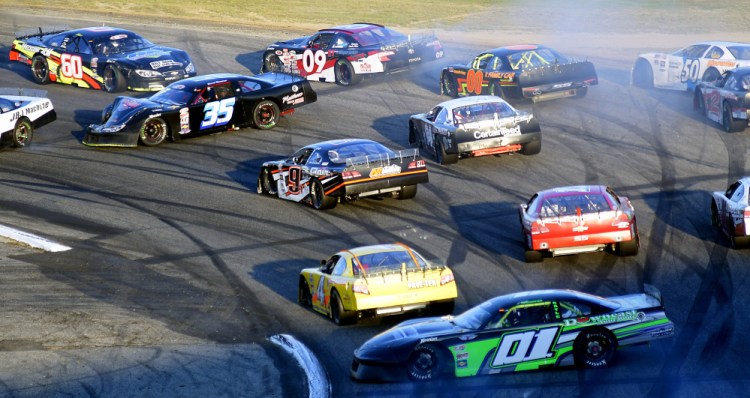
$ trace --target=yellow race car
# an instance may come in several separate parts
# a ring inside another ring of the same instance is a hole
[[[400,243],[359,247],[338,252],[326,260],[322,260],[320,268],[308,268],[301,271],[299,280],[298,299],[300,304],[330,317],[336,324],[341,325],[354,322],[360,317],[389,315],[425,309],[434,314],[452,313],[457,295],[457,288],[452,271],[446,266],[432,264],[414,250]]]

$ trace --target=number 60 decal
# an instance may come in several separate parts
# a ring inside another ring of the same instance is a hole
[[[318,50],[314,52],[310,49],[306,49],[303,54],[302,61],[304,71],[308,74],[318,73],[322,72],[326,62],[326,56],[324,51]]]

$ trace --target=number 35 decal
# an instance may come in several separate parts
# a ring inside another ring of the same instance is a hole
[[[231,120],[236,98],[232,97],[217,101],[207,103],[204,108],[204,118],[200,125],[200,129],[204,129],[208,128],[217,127],[227,124]]]

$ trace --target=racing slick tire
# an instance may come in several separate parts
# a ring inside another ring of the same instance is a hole
[[[330,312],[331,318],[337,325],[341,326],[353,323],[356,319],[356,315],[357,315],[355,311],[348,311],[344,309],[342,301],[337,291],[333,290],[331,294],[330,308]]]
[[[304,278],[300,278],[298,289],[298,303],[302,306],[309,309],[312,305],[312,297],[308,286]]]
[[[712,227],[717,228],[721,227],[720,226],[720,221],[718,211],[715,202],[712,202],[711,207],[711,221]]]
[[[731,105],[725,101],[722,107],[722,125],[725,131],[732,133],[733,132],[743,132],[747,124],[747,120],[741,119],[734,119],[732,112]]]
[[[522,146],[521,153],[524,155],[535,155],[541,152],[541,140],[536,140],[538,141],[533,141],[526,144]]]
[[[351,64],[348,60],[344,59],[338,59],[334,66],[335,82],[342,86],[349,86],[353,85],[357,83],[361,80],[361,76],[356,74]]]
[[[535,263],[542,262],[543,260],[543,253],[540,251],[530,249],[526,249],[524,258],[526,263]]]
[[[115,65],[110,64],[105,67],[103,73],[104,87],[105,91],[112,93],[124,91],[126,87],[126,79],[120,71]]]
[[[411,199],[415,197],[417,193],[417,185],[410,185],[406,186],[402,186],[400,190],[394,192],[392,196],[398,200],[406,200]]]
[[[17,121],[10,138],[11,140],[11,145],[16,148],[30,145],[33,137],[33,126],[29,119],[23,117]]]
[[[707,69],[704,73],[702,77],[702,81],[707,82],[711,82],[716,80],[720,78],[721,74],[716,68],[712,67]]]
[[[254,107],[252,112],[253,122],[258,129],[266,130],[275,127],[279,120],[280,116],[280,110],[278,105],[274,101],[268,100],[264,100],[257,103]]]
[[[654,87],[653,76],[653,71],[650,65],[647,60],[640,58],[636,63],[634,67],[633,74],[633,84],[638,87],[646,89],[650,89]]]
[[[574,95],[573,98],[577,98],[578,99],[583,98],[587,95],[588,87],[583,87],[576,89],[575,97]]]
[[[410,356],[407,362],[407,372],[408,376],[411,380],[422,381],[432,380],[437,378],[443,373],[445,369],[449,368],[449,357],[440,347],[433,344],[423,344],[416,347]]]
[[[601,328],[594,328],[582,331],[575,340],[573,345],[573,349],[575,364],[580,367],[597,368],[603,367],[610,363],[614,356],[617,346],[617,342],[612,333],[605,329]]]
[[[140,130],[139,139],[142,144],[146,146],[155,146],[164,142],[168,135],[169,128],[166,122],[160,118],[152,118],[145,120]]]
[[[412,121],[410,121],[409,124],[409,132],[408,139],[410,146],[417,146],[421,148],[422,146],[422,140],[417,138],[417,130]]]
[[[732,249],[739,249],[744,248],[750,246],[750,236],[737,236],[733,235],[731,236],[730,237],[730,245]]]
[[[49,74],[49,68],[47,60],[44,56],[40,55],[35,55],[32,59],[31,68],[32,74],[35,81],[39,84],[49,84],[51,81]]]
[[[435,144],[434,143],[435,156],[436,162],[442,165],[454,164],[458,162],[458,154],[450,154],[446,153],[442,143],[439,139],[435,138],[434,140]]]
[[[694,98],[694,110],[700,113],[702,116],[707,117],[707,110],[705,104],[704,98],[702,93],[700,90],[700,88],[696,87]]]
[[[440,82],[441,82],[441,92],[446,95],[452,98],[458,98],[458,86],[456,78],[451,73],[447,72],[443,72]]]
[[[313,177],[311,180],[310,194],[312,202],[313,207],[318,210],[325,210],[334,208],[338,202],[336,197],[330,196],[325,194],[323,185],[318,179]]]
[[[283,69],[283,64],[280,60],[278,56],[273,51],[269,51],[264,54],[263,59],[263,63],[261,73],[266,72],[281,72]]]
[[[258,178],[257,189],[258,194],[265,194],[274,196],[277,194],[276,189],[275,183],[271,174],[267,168],[264,168],[261,172]]]
[[[638,238],[629,241],[621,242],[617,243],[617,254],[620,256],[636,256],[639,250]]]

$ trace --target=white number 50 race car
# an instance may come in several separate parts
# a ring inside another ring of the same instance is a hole
[[[698,81],[714,81],[726,70],[742,66],[750,66],[750,44],[745,43],[718,41],[698,42],[672,53],[650,53],[640,54],[633,67],[631,80],[634,85],[645,88],[658,88],[693,91]]]
[[[22,147],[30,144],[35,129],[56,120],[56,113],[50,100],[43,96],[47,94],[41,90],[28,90],[34,93],[24,95],[21,89],[0,89],[0,140],[4,143],[8,142],[14,147]]]

